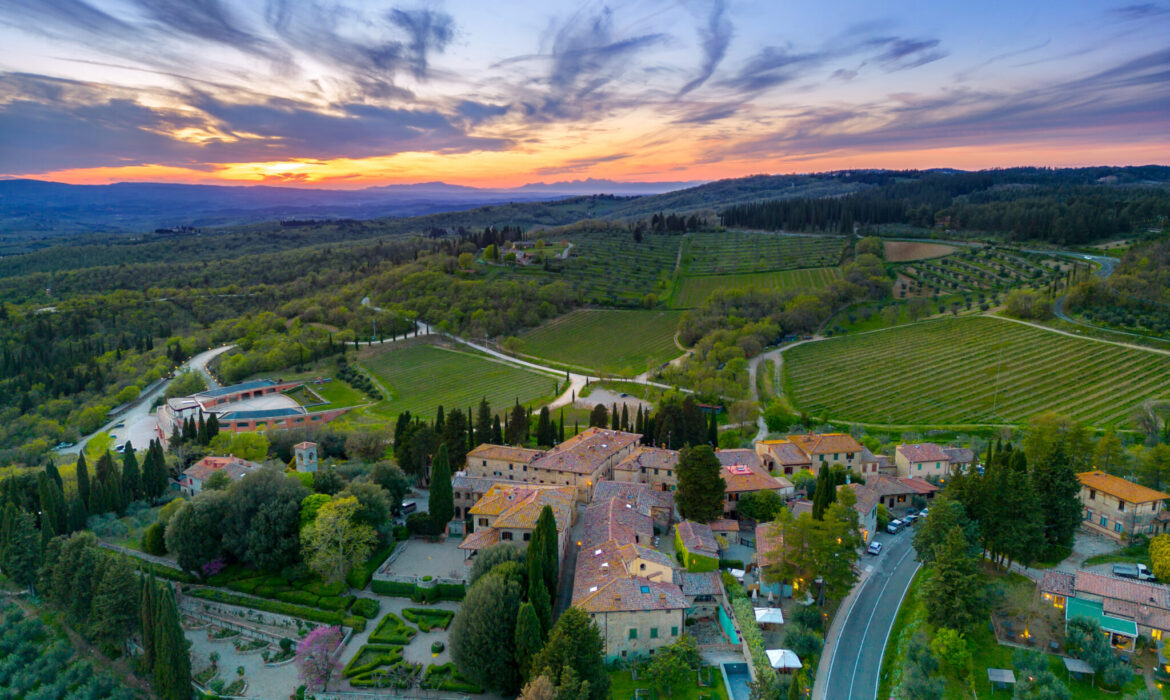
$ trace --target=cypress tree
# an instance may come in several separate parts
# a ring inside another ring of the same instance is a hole
[[[156,625],[156,693],[164,700],[189,700],[191,693],[190,675],[191,675],[188,645],[182,630],[175,602],[170,587],[163,587],[158,603]]]
[[[122,473],[122,503],[128,503],[142,499],[142,485],[139,467],[135,451],[130,442],[126,442],[123,458]]]
[[[75,497],[70,500],[68,511],[68,532],[71,534],[85,529],[87,524],[88,513],[84,505],[79,497]]]
[[[63,493],[64,489],[63,481],[53,459],[51,457],[47,463],[45,471],[47,475],[56,483],[58,489]]]
[[[710,414],[707,433],[707,441],[714,447],[718,447],[718,436],[717,415],[713,410]]]
[[[198,419],[196,434],[196,442],[201,445],[207,445],[209,442],[209,437],[207,432],[206,423],[201,412]]]
[[[219,434],[220,430],[217,414],[212,413],[208,419],[206,425],[206,431],[208,442],[209,442]]]
[[[475,425],[475,439],[480,443],[490,443],[495,442],[492,430],[492,416],[489,404],[485,396],[479,404],[477,409]]]
[[[561,408],[558,423],[558,443],[565,441],[565,425],[564,421],[563,408]]]
[[[610,414],[611,418],[610,426],[612,430],[616,431],[620,429],[620,416],[617,410],[616,403],[614,403],[611,410]]]
[[[445,529],[454,514],[453,495],[450,468],[446,444],[441,443],[433,462],[430,488],[428,502],[428,510],[433,523],[439,528]]]
[[[503,432],[501,425],[499,414],[496,414],[493,421],[491,437],[491,443],[499,445],[504,443]]]
[[[152,574],[141,578],[141,589],[139,611],[139,617],[141,638],[144,651],[143,660],[147,673],[153,675],[155,668],[156,641],[155,636],[156,624],[155,620],[157,591],[157,584]]]
[[[542,638],[550,630],[552,613],[549,593],[542,576],[543,565],[541,552],[534,556],[529,556],[527,569],[528,587],[528,601],[535,609],[536,614],[539,620]],[[530,543],[529,551],[533,550]]]
[[[515,632],[515,651],[516,661],[521,673],[522,680],[529,680],[532,657],[543,647],[544,635],[539,618],[534,606],[531,602],[521,603],[517,616]]]
[[[823,520],[825,512],[832,503],[836,501],[836,488],[828,466],[822,464],[818,472],[813,502],[812,515],[815,520]]]
[[[78,494],[81,500],[88,510],[90,508],[91,488],[89,475],[84,450],[79,453],[78,460],[76,466],[76,475]]]
[[[61,493],[56,484],[46,473],[42,472],[38,476],[38,492],[41,514],[41,527],[54,536],[65,534],[67,525],[67,518]]]
[[[547,447],[551,447],[554,441],[553,430],[550,421],[549,411],[547,406],[543,406],[540,411],[538,419],[536,433],[538,446]]]
[[[629,420],[628,404],[623,403],[621,414],[621,430],[629,432],[631,427]]]
[[[436,433],[442,434],[445,426],[445,417],[443,405],[437,407],[437,411],[434,428]]]

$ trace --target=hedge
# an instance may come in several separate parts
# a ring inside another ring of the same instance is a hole
[[[350,608],[350,613],[369,619],[376,618],[380,610],[380,602],[374,599],[362,598],[357,598]]]
[[[364,644],[343,670],[342,675],[347,678],[374,670],[381,666],[392,666],[403,658],[403,647],[392,645]]]
[[[269,599],[247,597],[215,589],[194,589],[187,593],[198,598],[260,610],[267,612],[291,616],[330,625],[341,625],[350,627],[359,632],[364,631],[366,624],[366,618],[353,616],[343,616],[340,612],[322,610],[315,608]]]
[[[442,665],[429,665],[426,669],[421,685],[424,688],[436,689],[475,694],[479,694],[484,692],[482,687],[469,681],[460,675],[453,661]]]
[[[387,613],[379,623],[369,638],[371,642],[402,645],[409,644],[412,638],[418,633],[393,613]]]
[[[454,612],[449,610],[435,609],[405,608],[402,612],[404,618],[409,621],[415,623],[421,632],[428,632],[433,628],[446,629],[454,616]]]
[[[719,558],[718,563],[720,569],[745,569],[744,563],[740,560]]]
[[[396,541],[376,551],[362,564],[353,567],[346,575],[346,582],[353,588],[361,590],[369,586],[373,576],[398,545]]]
[[[755,618],[754,608],[751,602],[747,597],[740,583],[727,572],[723,572],[721,576],[725,587],[731,600],[733,612],[741,632],[748,645],[757,676],[763,676],[769,679],[773,678],[775,673],[765,653],[763,637]]]
[[[438,584],[429,588],[410,583],[374,580],[371,584],[371,590],[378,594],[393,597],[410,597],[413,601],[430,603],[439,600],[461,601],[465,597],[466,589],[463,584]]]

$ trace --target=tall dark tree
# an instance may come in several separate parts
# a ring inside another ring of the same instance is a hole
[[[468,420],[461,409],[456,408],[451,410],[447,416],[442,436],[447,448],[448,458],[452,471],[457,471],[465,468],[468,441],[467,436],[469,429]]]
[[[66,534],[68,527],[67,506],[64,501],[64,497],[54,480],[42,471],[38,476],[38,490],[40,498],[41,522],[41,527],[47,529],[51,535],[56,536]]]
[[[445,528],[454,515],[454,507],[450,465],[448,460],[447,445],[441,443],[432,466],[431,481],[428,500],[428,511],[434,524],[439,528]]]
[[[219,434],[220,430],[217,414],[212,413],[206,423],[206,434],[209,442]]]
[[[492,416],[490,405],[485,397],[483,397],[477,408],[475,423],[475,438],[478,443],[490,443],[494,442],[492,435]]]
[[[558,443],[564,443],[566,436],[565,431],[564,412],[562,407],[560,413],[558,423]]]
[[[78,493],[79,497],[88,510],[91,506],[91,487],[89,473],[84,451],[83,449],[79,454],[75,469]]]
[[[679,511],[684,519],[705,523],[720,517],[723,511],[725,489],[726,485],[720,473],[721,465],[710,445],[700,445],[695,447],[685,447],[680,453],[677,467],[678,483],[674,498]]]
[[[491,438],[491,444],[504,444],[504,437],[501,425],[500,417],[497,413],[493,419]]]
[[[718,446],[718,436],[717,415],[715,412],[711,412],[709,416],[709,420],[707,428],[707,443],[716,447]]]
[[[102,567],[100,578],[95,590],[91,610],[91,630],[95,638],[106,648],[118,649],[124,646],[129,635],[133,631],[138,613],[138,599],[139,589],[134,570],[124,556],[106,558]]]
[[[75,496],[69,500],[67,518],[67,530],[69,534],[83,530],[87,526],[88,513],[80,498]]]
[[[183,633],[173,595],[169,587],[163,587],[158,600],[156,618],[156,636],[155,693],[164,700],[189,700],[191,693],[191,674],[188,644]]]
[[[529,418],[528,411],[517,401],[511,411],[506,438],[508,443],[512,445],[522,445],[527,442],[529,434]]]
[[[195,435],[195,441],[200,445],[207,445],[209,442],[209,438],[207,432],[205,419],[201,413],[199,414]]]
[[[161,444],[156,440],[151,442],[144,461],[143,476],[143,490],[146,497],[153,501],[162,497],[166,490],[167,484],[167,476],[165,458]]]
[[[515,658],[515,626],[522,595],[521,583],[513,578],[495,573],[488,573],[477,580],[468,590],[465,598],[451,625],[450,642],[452,659],[463,676],[491,690],[507,694],[516,693],[520,681]]]
[[[9,503],[5,511],[11,510],[11,524],[0,549],[0,565],[7,576],[22,587],[30,588],[36,583],[38,570],[41,563],[41,539],[35,525],[35,519],[32,514],[17,510],[13,504]]]
[[[580,680],[587,683],[589,689],[588,700],[603,700],[609,697],[609,677],[604,664],[604,644],[598,627],[585,612],[575,607],[570,607],[559,618],[551,631],[548,641],[532,661],[529,675],[545,675],[551,678],[562,678],[566,669],[572,669]]]
[[[145,668],[149,673],[153,674],[155,668],[157,647],[156,636],[156,620],[158,589],[157,583],[153,575],[141,578],[141,587],[139,603],[139,626],[144,653],[143,660]]]
[[[932,624],[959,630],[963,630],[975,620],[984,606],[983,594],[984,586],[980,579],[977,560],[970,551],[969,544],[961,528],[956,524],[948,532],[944,541],[935,551],[932,564],[933,575],[927,579],[924,597],[928,618]]]
[[[141,499],[143,494],[140,469],[135,451],[130,442],[126,442],[123,456],[122,473],[122,502],[129,503]]]
[[[50,458],[47,463],[45,468],[45,472],[56,484],[58,489],[64,494],[64,486],[62,478],[52,458]]]
[[[598,403],[591,409],[589,427],[595,427],[606,428],[608,421],[608,410],[603,403]]]
[[[557,594],[559,579],[559,560],[557,527],[554,514],[551,507],[547,505],[542,508],[534,530],[533,539],[541,539],[540,554],[542,560],[541,571],[551,600],[555,600]]]
[[[530,601],[520,605],[515,628],[515,648],[516,660],[522,679],[526,680],[530,678],[531,661],[544,644],[544,632],[534,606]]]
[[[823,520],[824,514],[830,505],[837,500],[836,485],[830,469],[827,465],[822,464],[818,471],[812,506],[812,517],[817,520]]]
[[[546,585],[543,579],[543,568],[540,556],[534,558],[530,557],[527,561],[527,570],[528,588],[527,593],[528,603],[533,606],[540,622],[542,635],[550,629],[552,622],[552,609],[550,596]]]
[[[539,415],[537,423],[536,433],[537,445],[544,447],[551,447],[555,440],[554,429],[550,420],[550,413],[547,406],[542,406]]]
[[[1073,466],[1066,456],[1062,444],[1057,444],[1052,450],[1031,464],[1031,479],[1039,500],[1044,522],[1044,536],[1046,548],[1052,550],[1071,547],[1074,536],[1083,519],[1083,509],[1079,497],[1080,485]]]
[[[610,429],[616,431],[620,429],[620,415],[617,409],[616,403],[614,403],[610,412]]]
[[[627,404],[623,403],[621,412],[620,429],[627,432],[631,430],[628,408]]]

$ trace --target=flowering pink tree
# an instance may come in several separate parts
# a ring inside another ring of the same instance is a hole
[[[296,663],[300,672],[300,679],[309,687],[325,690],[332,674],[336,669],[336,658],[335,653],[342,640],[342,633],[339,627],[317,627],[306,635],[298,644],[296,655]]]

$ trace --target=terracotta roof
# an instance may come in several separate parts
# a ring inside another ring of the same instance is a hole
[[[934,485],[929,482],[922,479],[903,477],[899,477],[898,480],[915,493],[923,495],[930,494],[939,491],[939,487]]]
[[[1110,599],[1104,599],[1103,604],[1103,613],[1132,620],[1140,625],[1170,632],[1170,611],[1146,605],[1142,605],[1135,603]]]
[[[532,466],[539,469],[568,472],[576,474],[591,474],[598,470],[607,459],[640,440],[641,435],[619,431],[605,430],[594,427],[582,432],[542,455],[533,462]]]
[[[1067,572],[1055,570],[1047,570],[1042,577],[1039,588],[1041,593],[1046,593],[1067,598],[1075,595],[1075,574]]]
[[[1118,600],[1170,610],[1170,590],[1163,586],[1089,572],[1081,570],[1076,572],[1075,585],[1075,592],[1099,596],[1103,598]]]
[[[676,527],[680,538],[687,551],[693,554],[706,555],[714,558],[718,557],[718,551],[717,544],[711,529],[707,525],[690,521],[682,521]]]
[[[920,443],[918,444],[905,444],[896,446],[896,453],[902,455],[911,463],[928,462],[948,461],[949,457],[939,445],[931,443]]]
[[[545,452],[541,450],[503,445],[496,445],[484,443],[479,445],[467,454],[468,459],[477,458],[504,461],[520,464],[529,464]]]
[[[880,496],[889,496],[911,494],[918,493],[915,489],[906,484],[900,478],[880,474],[876,475],[868,476],[866,483],[876,493]]]
[[[644,548],[622,547],[612,540],[580,549],[578,554],[574,578],[572,604],[588,612],[614,612],[648,610],[682,609],[687,606],[680,587],[671,580],[652,579],[630,574],[626,568],[627,562],[635,560],[634,554],[645,554],[648,560],[651,555]],[[673,568],[673,562],[663,555],[667,563]]]
[[[1093,489],[1131,503],[1141,503],[1164,500],[1170,498],[1170,495],[1137,484],[1124,479],[1107,474],[1099,470],[1078,473],[1077,477],[1083,486]]]
[[[664,553],[647,546],[636,544],[629,544],[618,547],[618,553],[627,569],[636,559],[644,559],[651,562],[670,569],[676,569],[678,565],[672,558]]]
[[[217,471],[224,470],[230,479],[234,481],[255,470],[262,468],[259,464],[234,457],[208,456],[184,470],[183,474],[191,478],[204,481]]]
[[[293,449],[310,449],[317,446],[314,442],[305,441],[295,445]]]
[[[803,513],[812,513],[812,501],[807,499],[799,499],[788,504],[789,511],[794,517],[802,514]]]
[[[725,484],[725,492],[737,493],[763,491],[767,490],[774,491],[784,490],[784,485],[758,466],[754,468],[743,464],[733,464],[722,467],[720,474]]]
[[[956,464],[970,464],[975,462],[975,454],[973,450],[968,448],[954,447],[945,447],[942,451],[947,454],[949,461]]]
[[[619,545],[632,544],[639,540],[648,541],[653,537],[653,520],[648,509],[640,509],[629,501],[616,497],[603,501],[595,501],[586,508],[583,518],[583,533],[582,540],[585,547],[612,540]]]
[[[472,515],[497,515],[492,527],[500,528],[533,529],[545,504],[552,508],[558,532],[569,527],[574,494],[571,487],[557,487],[525,485],[509,483],[499,483],[492,486],[476,504],[469,509]]]
[[[736,465],[744,465],[757,470],[763,469],[758,455],[753,449],[720,449],[715,452],[716,456],[719,460],[721,465],[725,466]]]
[[[864,517],[870,513],[876,507],[879,497],[876,491],[862,484],[852,483],[838,488],[851,488],[854,492],[857,498],[854,508]]]
[[[794,443],[805,453],[809,455],[843,453],[859,453],[864,447],[848,434],[838,433],[816,434],[810,433],[805,435],[798,435],[790,436],[789,440]]]
[[[506,483],[508,480],[497,477],[481,477],[469,476],[462,472],[458,472],[452,479],[452,486],[453,490],[463,490],[470,491],[474,493],[484,494],[490,489],[492,485],[499,483]]]
[[[739,532],[739,523],[733,519],[719,519],[708,522],[707,526],[714,532]]]
[[[636,505],[672,511],[674,499],[672,492],[657,490],[649,484],[633,482],[623,482],[604,480],[595,484],[593,498],[594,502],[600,502],[617,497],[632,502]]]
[[[470,550],[479,550],[495,544],[499,542],[499,530],[492,528],[486,528],[486,529],[474,531],[465,537],[458,547],[459,549]]]
[[[692,572],[677,570],[675,574],[675,583],[679,585],[684,596],[713,595],[721,595],[722,591],[719,573],[715,571],[701,572]]]
[[[642,468],[676,469],[679,457],[678,451],[661,448],[641,446],[614,466],[615,470],[639,472]]]
[[[770,440],[757,443],[757,449],[761,445],[772,457],[775,462],[782,466],[790,466],[794,467],[807,466],[811,464],[809,456],[796,444],[788,440]]]

